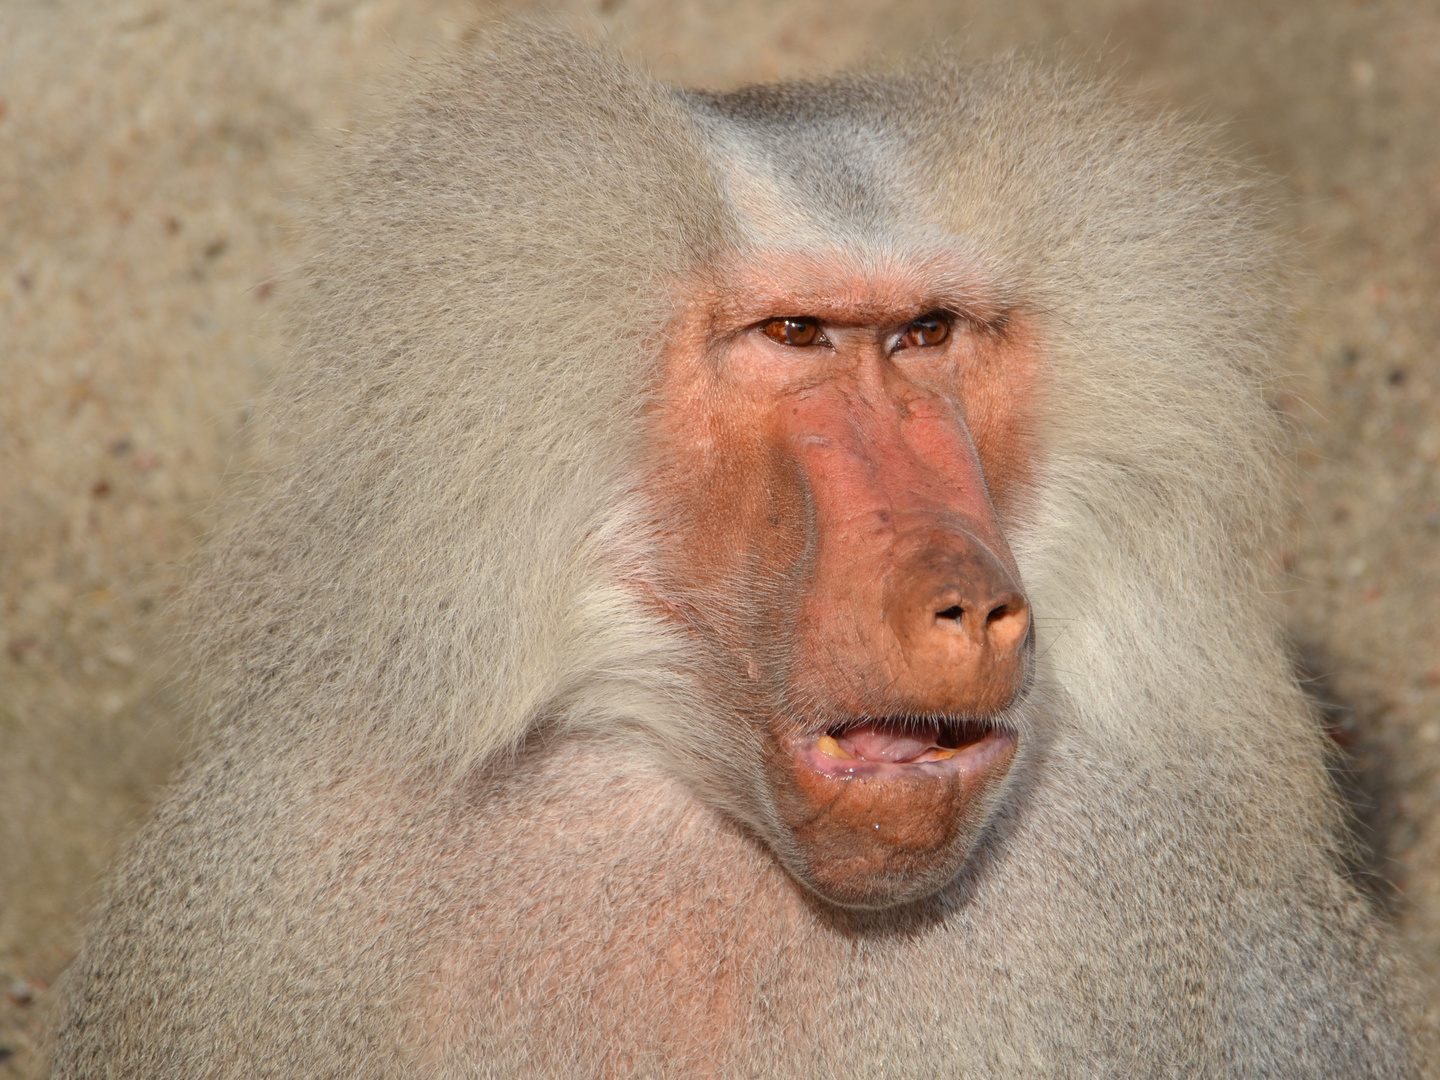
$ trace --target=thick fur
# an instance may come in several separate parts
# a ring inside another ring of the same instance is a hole
[[[1264,400],[1277,313],[1271,257],[1243,173],[1215,162],[1191,127],[1138,112],[1109,90],[1012,60],[973,68],[943,58],[904,73],[702,96],[679,94],[560,34],[523,32],[436,75],[393,134],[350,166],[316,267],[302,358],[279,421],[295,445],[290,465],[251,498],[196,588],[195,648],[209,717],[192,763],[123,862],[67,984],[55,1055],[56,1077],[985,1076],[1411,1076],[1414,1068],[1398,968],[1382,927],[1338,869],[1339,821],[1319,735],[1287,666],[1261,563],[1277,511],[1276,422]],[[1023,752],[994,823],[961,876],[930,901],[885,913],[840,913],[806,896],[755,835],[765,816],[721,775],[752,760],[729,746],[709,663],[633,599],[632,574],[648,558],[639,457],[664,350],[684,289],[780,230],[883,253],[939,241],[964,248],[1043,335],[1042,455],[1032,496],[1005,524],[1038,620],[1036,685],[1017,714]]]

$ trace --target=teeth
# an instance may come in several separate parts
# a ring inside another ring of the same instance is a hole
[[[831,736],[827,734],[821,736],[816,743],[817,748],[824,754],[833,758],[845,760],[855,760],[855,755],[849,753]]]
[[[949,759],[954,756],[958,751],[953,749],[934,747],[926,754],[926,760],[936,761]]]

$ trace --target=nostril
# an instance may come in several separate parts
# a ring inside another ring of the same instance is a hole
[[[1008,601],[994,607],[986,617],[985,633],[993,646],[1003,649],[1019,648],[1029,633],[1029,608],[1024,602],[1014,603]]]
[[[960,605],[952,605],[952,606],[936,613],[936,618],[941,619],[952,620],[958,622],[962,619],[963,609]]]

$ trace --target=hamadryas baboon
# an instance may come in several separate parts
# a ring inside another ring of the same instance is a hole
[[[940,58],[900,72],[710,94],[669,89],[565,34],[521,29],[434,77],[401,120],[343,171],[280,420],[294,446],[285,467],[245,503],[197,584],[194,649],[206,724],[191,763],[123,862],[69,982],[55,1051],[57,1077],[714,1077],[1409,1076],[1414,1068],[1395,960],[1380,925],[1337,866],[1340,826],[1320,736],[1289,673],[1262,567],[1277,504],[1276,423],[1263,397],[1277,314],[1271,257],[1246,173],[1217,162],[1192,127],[1133,107],[1114,91],[1013,60],[971,67]]]

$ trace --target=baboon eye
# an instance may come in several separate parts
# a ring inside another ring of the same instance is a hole
[[[827,343],[817,320],[806,317],[772,318],[763,324],[763,332],[773,340],[787,346],[802,347]]]
[[[935,346],[941,344],[948,338],[951,328],[949,316],[942,312],[933,312],[915,320],[906,327],[896,347],[905,348]]]

